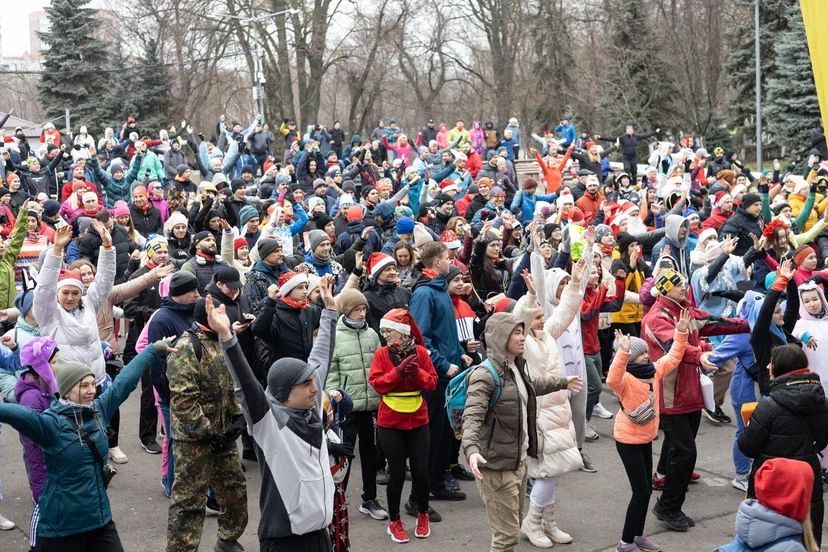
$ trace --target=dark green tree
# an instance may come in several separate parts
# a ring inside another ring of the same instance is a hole
[[[671,73],[657,43],[652,22],[648,16],[652,12],[647,8],[645,0],[610,0],[608,12],[610,43],[607,53],[606,76],[599,100],[600,110],[605,114],[604,127],[609,129],[622,128],[626,124],[632,124],[641,131],[659,126],[660,122],[672,120],[671,107],[675,86],[670,77]]]
[[[565,115],[561,110],[569,112],[569,106],[574,98],[574,71],[575,61],[571,48],[572,39],[561,1],[539,2],[535,17],[530,19],[530,36],[534,61],[533,68],[536,76],[534,97],[538,99],[533,115],[541,128],[555,128],[560,116]]]
[[[68,108],[72,117],[73,126],[86,125],[91,130],[99,131],[105,118],[100,107],[107,85],[108,75],[106,71],[107,60],[106,45],[95,36],[95,31],[101,24],[93,18],[94,11],[85,7],[90,0],[52,0],[47,16],[50,24],[49,31],[37,33],[48,49],[44,53],[44,71],[38,83],[38,96],[49,118],[61,117]]]
[[[159,46],[155,38],[151,38],[146,41],[143,55],[133,70],[129,85],[131,93],[128,97],[135,110],[135,114],[140,122],[141,128],[154,134],[160,129],[168,127],[171,122],[170,115],[171,108],[170,81],[166,67],[160,59]]]
[[[110,73],[108,80],[109,84],[106,91],[101,100],[101,111],[104,115],[104,123],[117,131],[129,115],[135,114],[137,110],[134,100],[134,81],[135,75],[129,65],[134,62],[124,57],[120,48],[115,48],[110,57],[109,68]]]
[[[775,36],[774,53],[774,75],[768,79],[764,114],[772,141],[789,148],[794,152],[801,152],[809,148],[810,132],[820,123],[820,114],[802,16],[798,2],[794,2],[787,9],[786,15],[788,23],[787,29]]]

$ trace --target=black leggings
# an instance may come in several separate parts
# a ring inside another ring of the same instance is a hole
[[[358,411],[352,413],[342,427],[345,443],[354,445],[358,439],[363,489],[362,500],[367,501],[376,499],[377,489],[376,482],[377,460],[377,454],[375,442],[375,424],[374,413],[369,411]],[[343,484],[344,488],[347,489],[353,463],[350,463]]]
[[[616,442],[616,448],[623,464],[632,490],[632,495],[628,505],[621,539],[626,543],[633,543],[635,537],[642,536],[644,528],[652,490],[651,476],[653,463],[652,456],[652,443],[632,445]]]
[[[400,430],[380,427],[378,430],[379,440],[388,460],[388,470],[390,478],[387,487],[388,512],[392,521],[399,519],[400,503],[405,477],[406,460],[408,460],[411,473],[413,494],[416,499],[419,513],[428,513],[429,502],[428,456],[429,452],[429,426],[425,425],[411,430]]]
[[[105,525],[97,529],[65,537],[49,538],[37,536],[36,552],[124,552],[114,521],[111,521]]]

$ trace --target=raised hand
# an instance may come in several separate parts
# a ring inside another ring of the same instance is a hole
[[[226,341],[232,337],[231,325],[224,303],[216,307],[212,300],[208,299],[205,303],[209,327],[217,334],[220,340]]]
[[[738,240],[739,239],[731,235],[727,235],[724,240],[722,245],[723,251],[729,255],[733,254],[735,250]]]
[[[357,251],[355,254],[355,268],[358,269],[363,269],[364,267],[364,253],[361,251]]]
[[[101,238],[103,247],[108,248],[112,246],[112,240],[111,235],[109,231],[103,223],[95,219],[91,224]]]
[[[573,265],[571,274],[572,278],[572,282],[579,284],[582,280],[585,270],[587,264],[586,261],[586,256],[584,255]]]
[[[625,335],[622,331],[617,329],[615,332],[615,339],[619,350],[622,350],[629,353],[631,349],[631,340],[629,335]]]
[[[791,259],[787,259],[781,263],[777,270],[777,274],[781,277],[783,277],[789,280],[793,278],[794,272],[793,263]]]
[[[521,274],[522,277],[527,287],[528,292],[533,295],[537,295],[537,292],[535,284],[533,275],[531,273],[528,269],[524,269]]]
[[[167,276],[172,274],[176,271],[176,267],[171,263],[170,263],[154,267],[151,272],[155,278],[159,281],[163,279]]]
[[[334,279],[333,276],[328,275],[322,278],[319,285],[321,297],[326,309],[336,310],[336,304],[334,300],[332,292]]]
[[[584,237],[587,245],[585,251],[591,249],[595,242],[596,236],[596,231],[594,226],[589,226],[584,233]]]
[[[56,228],[55,234],[53,250],[55,250],[56,254],[61,254],[64,248],[68,245],[72,238],[72,228],[68,224],[57,229]]]
[[[676,326],[677,330],[682,333],[686,333],[690,326],[690,322],[691,318],[688,309],[682,309],[678,320]]]

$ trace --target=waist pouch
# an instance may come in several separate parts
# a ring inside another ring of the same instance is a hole
[[[624,409],[624,412],[631,421],[636,424],[645,424],[652,420],[656,417],[656,413],[654,407],[653,397],[651,393],[647,400],[632,410]]]
[[[408,392],[389,393],[383,396],[382,400],[388,407],[396,412],[403,413],[412,413],[417,411],[422,406],[423,400],[421,391],[412,391]]]

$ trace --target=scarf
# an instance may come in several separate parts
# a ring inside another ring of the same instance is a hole
[[[310,254],[315,262],[313,263],[321,266],[325,266],[330,264],[331,262],[330,256],[329,254],[327,258],[323,258],[319,256],[315,253]]]
[[[309,304],[305,301],[301,301],[288,297],[284,297],[280,299],[286,304],[292,308],[299,310],[305,309]]]
[[[638,379],[644,380],[653,378],[655,374],[655,368],[652,362],[642,364],[636,363],[628,363],[626,371]]]
[[[366,319],[360,320],[356,320],[345,317],[343,320],[345,325],[350,328],[355,330],[362,329],[366,326]]]
[[[411,336],[404,336],[404,339],[398,344],[394,346],[388,346],[391,359],[395,365],[399,365],[404,359],[414,353],[414,338]]]
[[[421,273],[424,276],[429,279],[435,279],[439,277],[438,273],[432,269],[426,268],[424,268]]]
[[[614,250],[614,246],[609,246],[601,244],[600,247],[602,254],[612,257],[611,256]]]
[[[196,255],[203,258],[209,262],[214,262],[215,260],[215,255],[211,255],[201,252],[203,251],[198,251],[197,250]]]

